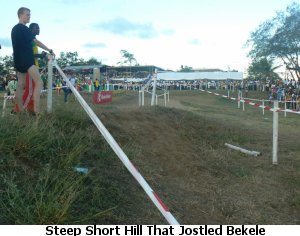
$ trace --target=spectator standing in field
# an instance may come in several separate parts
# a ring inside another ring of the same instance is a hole
[[[64,93],[64,102],[67,103],[68,101],[68,96],[71,92],[70,88],[68,87],[65,81],[62,81],[62,86],[63,88],[62,89]]]
[[[94,85],[95,91],[99,91],[100,87],[100,84],[98,79],[96,77],[95,83],[94,81]]]
[[[74,75],[71,75],[70,79],[69,80],[74,87],[75,89],[76,87],[76,79]]]
[[[7,85],[8,95],[8,96],[12,96],[15,95],[17,84],[16,79],[12,76],[11,75],[10,80]]]
[[[70,82],[75,89],[76,89],[76,85],[77,81],[75,75],[72,74],[70,78],[69,79]],[[72,94],[72,92],[70,88],[69,89],[69,93],[67,94]]]
[[[16,69],[17,73],[18,83],[16,94],[16,101],[20,110],[23,111],[23,107],[22,102],[24,91],[24,87],[26,75],[28,72],[30,77],[34,80],[35,84],[35,88],[33,92],[34,108],[34,113],[39,113],[40,111],[39,105],[40,101],[40,96],[42,83],[39,72],[34,60],[34,55],[32,47],[33,41],[40,47],[49,52],[53,55],[53,51],[46,46],[41,42],[37,40],[30,30],[26,25],[26,24],[30,22],[30,9],[24,7],[20,7],[17,13],[19,19],[19,23],[12,28],[11,35],[13,50],[14,65]]]
[[[58,77],[55,82],[56,93],[59,95],[60,95],[61,88],[62,86],[61,81]]]

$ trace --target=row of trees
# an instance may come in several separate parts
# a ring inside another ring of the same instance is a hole
[[[14,70],[13,67],[13,61],[12,56],[6,56],[4,57],[0,57],[0,78],[1,78],[9,74],[12,74],[10,73]]]
[[[251,33],[250,38],[245,45],[250,49],[248,56],[253,60],[248,69],[249,78],[262,79],[275,79],[279,77],[275,72],[276,68],[284,65],[294,79],[300,79],[299,55],[300,51],[300,4],[295,2],[287,6],[286,11],[280,11],[276,13],[275,17],[266,21],[259,25],[257,29]],[[279,63],[279,66],[274,66],[275,62]]]
[[[260,24],[257,29],[252,32],[245,46],[251,49],[250,50],[248,55],[251,59],[251,62],[248,68],[248,79],[253,80],[259,80],[263,81],[280,79],[279,75],[275,71],[284,65],[289,72],[293,79],[300,79],[299,57],[300,51],[300,5],[294,2],[288,6],[285,11],[277,12],[275,17]],[[191,72],[196,71],[191,67],[182,65],[178,71],[183,72]]]
[[[64,52],[60,53],[60,57],[57,58],[57,62],[59,66],[63,68],[69,65],[98,65],[102,63],[93,57],[88,60],[84,60],[84,59],[79,57],[78,52]],[[7,56],[3,57],[0,57],[0,77],[5,77],[6,75],[11,74],[14,70],[13,61],[13,57],[11,56]],[[48,61],[39,58],[39,64],[41,68],[45,67],[47,62]]]
[[[85,60],[82,58],[80,58],[78,52],[74,51],[76,52],[61,52],[59,57],[57,58],[57,62],[60,67],[63,68],[67,66],[75,66],[94,65],[100,65],[103,63],[95,58],[93,57],[89,58],[91,59]]]
[[[85,60],[79,56],[78,52],[74,51],[76,52],[61,52],[59,57],[57,58],[57,62],[60,67],[63,68],[67,66],[74,66],[95,65],[101,65],[103,61],[98,61],[97,59],[93,57],[87,60]],[[14,70],[13,64],[13,60],[12,56],[7,56],[3,57],[0,57],[0,78],[4,78],[7,75],[11,74]],[[117,64],[133,66],[131,65],[138,65],[137,61],[134,57],[134,55],[125,50],[120,51],[121,55],[121,59]],[[40,67],[45,67],[47,62],[44,60],[39,58],[39,63]]]

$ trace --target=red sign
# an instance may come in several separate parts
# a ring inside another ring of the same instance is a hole
[[[112,91],[94,91],[93,98],[93,103],[96,104],[104,104],[112,102]]]

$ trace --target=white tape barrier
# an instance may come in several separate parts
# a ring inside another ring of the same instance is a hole
[[[176,225],[180,224],[178,222],[170,212],[166,206],[145,180],[143,177],[134,166],[123,151],[118,144],[93,111],[79,93],[73,86],[68,79],[56,62],[54,62],[54,66],[56,67],[58,71],[72,91],[81,105],[92,120],[105,139],[111,147],[128,170],[138,182],[142,187],[146,193],[165,218],[169,224]]]
[[[252,105],[256,107],[261,108],[266,110],[280,112],[280,111],[285,112],[287,112],[295,114],[300,114],[300,111],[288,109],[284,109],[280,108],[273,110],[275,109],[268,106],[265,106],[260,104],[248,101],[247,101],[248,99],[243,98],[243,99],[239,101],[242,102],[246,104]],[[221,96],[221,97],[236,101],[239,99],[232,97],[228,96],[213,92],[200,89],[200,91],[209,93],[217,96]]]
[[[14,100],[15,99],[15,95],[11,95],[9,96],[4,96],[3,98],[7,100]],[[63,86],[59,87],[55,87],[51,89],[54,90],[60,88],[70,88],[67,86]],[[45,93],[48,92],[48,89],[43,89],[45,90],[41,90],[41,93]]]
[[[265,102],[270,102],[274,103],[274,100],[265,100],[255,99],[249,98],[245,98],[240,101],[245,100],[250,101]],[[283,104],[292,103],[297,103],[297,102],[296,100],[290,101],[292,100],[281,100],[283,101],[278,101],[278,102]]]
[[[14,100],[15,99],[15,95],[12,95],[8,96],[4,96],[4,100]]]
[[[6,108],[6,104],[8,100],[14,101],[15,99],[15,95],[9,95],[11,96],[6,96],[2,97],[4,98],[3,106],[2,117],[4,117]],[[29,83],[30,88],[29,89],[29,93],[27,97],[25,102],[24,102],[23,106],[24,110],[27,106],[29,102],[31,97],[32,97],[33,90],[32,89],[32,82]],[[57,87],[51,89],[54,90],[58,88],[68,88],[68,86],[63,86],[61,87]],[[48,89],[44,90],[41,90],[41,93],[45,93],[48,92]]]

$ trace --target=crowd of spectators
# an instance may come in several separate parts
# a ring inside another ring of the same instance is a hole
[[[280,80],[276,81],[273,83],[269,84],[268,88],[270,101],[271,100],[285,101],[287,109],[289,109],[300,110],[300,81],[284,79],[285,80]]]
[[[259,81],[246,80],[240,81],[227,80],[217,81],[206,80],[184,81],[157,81],[157,86],[166,90],[180,90],[203,89],[217,89],[234,91],[235,90],[244,90],[244,97],[247,97],[249,91],[257,91],[266,92],[267,99],[272,100],[285,101],[288,109],[295,109],[300,110],[300,80],[290,79],[279,79],[281,80],[263,82]],[[76,86],[79,91],[84,90],[91,91],[104,89],[106,82],[103,78],[95,83],[93,81],[93,74],[67,73],[68,76],[73,76],[76,80]],[[118,81],[110,80],[109,83],[114,90],[120,89],[133,90],[140,90],[144,84],[143,81]],[[10,75],[5,82],[0,83],[2,90],[6,90],[8,94],[14,94],[15,82],[17,81]],[[55,87],[59,93],[62,83],[60,76],[56,73],[53,80],[53,87]],[[45,90],[47,87],[47,79],[46,75],[42,75]]]

